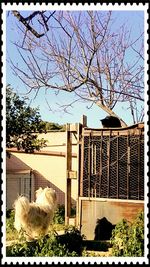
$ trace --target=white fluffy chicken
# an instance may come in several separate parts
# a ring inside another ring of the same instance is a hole
[[[27,198],[23,196],[19,196],[17,200],[14,203],[15,215],[15,219],[14,226],[19,233],[22,229],[24,231],[27,239],[29,240],[36,239],[47,234],[48,230],[49,227],[52,222],[56,206],[57,199],[56,198],[56,193],[54,189],[48,187],[43,189],[39,188],[36,192],[36,201],[31,203],[29,202],[28,198]]]

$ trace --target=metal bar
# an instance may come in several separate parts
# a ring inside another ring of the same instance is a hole
[[[117,144],[117,199],[119,199],[119,133],[118,131]]]
[[[128,199],[130,200],[125,199],[121,199],[109,198],[95,198],[95,196],[92,200],[92,197],[90,200],[98,201],[103,202],[123,202],[127,203],[125,202],[134,203],[143,203],[144,205],[144,200],[134,200]],[[82,197],[78,198],[82,201],[86,200],[84,201],[89,201],[89,198],[87,197]]]
[[[79,220],[78,221],[79,225],[79,229],[81,232],[82,224],[82,199],[85,199],[83,197],[79,197],[79,201],[78,199],[79,203]]]
[[[130,197],[129,186],[130,186],[129,181],[130,167],[130,137],[129,139],[130,134],[128,131],[127,138],[127,199],[131,198]]]
[[[110,130],[109,140],[107,148],[107,187],[108,185],[107,190],[107,197],[111,196],[110,195],[110,153],[111,145],[110,147],[111,137],[111,132]]]
[[[77,132],[77,194],[76,211],[76,225],[77,227],[80,226],[80,212],[79,201],[80,191],[80,187],[81,167],[82,158],[81,157],[81,147],[80,140],[82,137],[81,138],[82,130],[82,126],[79,122]]]
[[[139,129],[138,143],[138,201],[140,198],[140,172],[141,162],[141,158],[140,153],[141,155],[140,151],[141,152],[140,146],[141,142],[141,132]]]
[[[82,138],[81,151],[81,158],[80,173],[80,184],[79,188],[80,190],[80,194],[78,195],[83,196],[83,182],[84,168],[84,148],[85,150],[84,143],[85,145],[84,139],[84,135],[82,134]],[[83,128],[82,133],[83,133],[84,129]]]
[[[92,141],[91,146],[91,173],[93,176],[94,172],[94,145]]]
[[[92,174],[96,175],[97,174],[96,163],[96,155],[97,157],[96,152],[96,146],[97,145],[93,144],[94,145],[93,149],[94,149],[93,153],[94,157],[94,173]]]
[[[88,197],[90,197],[91,189],[91,136],[89,133],[89,140],[88,155]]]
[[[101,187],[102,173],[102,164],[103,150],[103,131],[101,131],[101,135],[100,150],[100,167],[99,174],[100,178],[99,183],[100,181],[99,190],[99,197],[101,197]]]
[[[69,219],[71,212],[71,179],[68,178],[68,171],[70,171],[72,167],[72,137],[72,133],[70,131],[70,124],[67,124],[66,127],[66,186],[65,203],[65,224],[68,225],[69,223]]]
[[[97,196],[97,192],[96,188],[94,189],[95,199]]]
[[[129,128],[130,129],[126,128],[126,129],[121,128],[109,129],[108,131],[108,127],[106,130],[105,128],[97,130],[98,129],[92,129],[86,128],[84,132],[85,137],[86,136],[90,136],[88,135],[91,134],[91,136],[101,136],[101,131],[103,130],[105,136],[109,136],[110,134],[110,129],[112,133],[112,136],[117,136],[118,132],[119,131],[122,136],[125,135],[123,136],[127,136],[128,131],[130,131],[130,134],[135,134],[135,135],[137,134],[138,136],[139,130],[136,128],[131,129]],[[143,130],[142,127],[141,130]]]
[[[94,197],[93,192],[93,187],[91,190],[91,197],[93,198]]]

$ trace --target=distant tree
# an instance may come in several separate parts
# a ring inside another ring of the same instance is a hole
[[[114,109],[118,103],[125,103],[131,111],[131,115],[134,123],[143,120],[144,112],[143,98],[144,92],[144,34],[142,31],[136,38],[132,38],[132,35],[128,25],[118,23],[118,29],[114,27],[114,19],[113,12],[109,11],[58,11],[54,12],[38,10],[29,13],[14,11],[11,13],[18,19],[19,40],[15,43],[18,53],[23,62],[22,66],[19,62],[10,61],[14,73],[18,76],[29,89],[37,92],[41,89],[45,88],[45,90],[64,91],[73,93],[73,98],[70,104],[66,103],[62,108],[66,111],[68,107],[72,106],[78,100],[88,101],[90,103],[98,106],[110,115],[120,118]],[[122,126],[126,126],[126,122],[120,117]]]
[[[44,131],[45,131],[45,124],[42,123],[41,116],[40,116],[38,108],[32,108],[28,106],[25,99],[20,99],[18,95],[14,92],[10,85],[7,85],[6,90],[6,147],[9,148],[15,147],[19,150],[23,150],[26,152],[33,152],[36,150],[41,150],[39,149],[46,145],[46,141],[42,138],[43,139],[38,139],[37,132],[40,133]]]
[[[45,123],[45,127],[46,131],[50,130],[54,130],[58,131],[65,130],[65,126],[63,125],[59,125],[58,123],[48,122],[42,122]]]

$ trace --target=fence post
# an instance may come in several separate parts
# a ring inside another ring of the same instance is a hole
[[[79,140],[79,136],[81,129],[81,125],[77,124],[66,124],[66,184],[65,203],[65,224],[68,225],[69,225],[69,220],[71,217],[71,195],[72,195],[71,191],[72,183],[72,179],[76,179],[78,184],[79,179],[79,173],[78,175],[80,168],[80,159]],[[73,144],[72,139],[73,135],[75,136],[77,143],[77,156],[78,166],[76,171],[74,170],[72,170],[72,146]],[[77,193],[77,200],[76,207],[77,209],[78,203],[78,185],[77,186],[77,190],[76,195]]]
[[[87,116],[86,115],[82,115],[81,121],[82,127],[87,127]]]
[[[66,124],[66,185],[65,202],[65,224],[68,225],[69,223],[69,219],[71,212],[71,179],[69,179],[68,174],[71,169],[72,161],[72,138],[70,130],[70,124]]]
[[[82,137],[81,134],[82,136],[82,131],[83,125],[79,123],[77,127],[77,192],[76,209],[76,226],[80,227],[80,210],[79,203],[80,189],[81,173],[81,144],[80,142]]]

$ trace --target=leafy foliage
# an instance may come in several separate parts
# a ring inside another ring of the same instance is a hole
[[[53,130],[61,131],[65,130],[65,125],[60,125],[57,123],[49,122],[45,121],[47,122],[42,122],[46,125],[45,126],[46,131]]]
[[[57,238],[58,242],[62,245],[65,244],[66,247],[71,253],[76,252],[78,256],[79,254],[81,257],[82,247],[82,240],[85,238],[83,234],[82,236],[80,232],[75,226],[68,226],[70,227],[66,227],[64,235],[58,236]]]
[[[135,220],[131,223],[124,219],[119,223],[116,226],[112,233],[111,244],[112,242],[112,255],[115,256],[139,256],[139,257],[144,255],[144,213],[142,210],[137,216]]]
[[[65,206],[63,205],[58,205],[57,209],[56,210],[54,215],[53,222],[56,224],[64,224],[65,220]]]
[[[15,215],[14,210],[7,210],[6,213],[6,236],[7,240],[13,240],[17,238],[18,238],[18,234],[15,228],[14,227],[14,217]]]
[[[84,237],[81,234],[79,230],[75,227],[69,226],[70,227],[65,227],[65,230],[63,235],[57,235],[56,232],[51,231],[47,236],[43,237],[38,240],[30,242],[24,242],[18,243],[24,239],[20,240],[18,240],[20,241],[12,246],[8,247],[7,248],[7,256],[25,256],[23,257],[30,256],[51,256],[49,257],[56,256],[77,256],[81,255],[82,251],[82,241]],[[6,232],[8,233],[12,232],[13,234],[15,230],[14,227],[14,214],[15,216],[14,210],[7,210],[6,215]],[[57,223],[64,223],[64,205],[60,205],[58,208],[56,213],[54,219]]]
[[[19,150],[23,149],[26,152],[33,152],[34,150],[38,150],[42,147],[46,145],[46,142],[43,138],[38,140],[36,132],[41,132],[45,131],[45,126],[42,122],[39,112],[38,108],[32,108],[28,106],[25,100],[26,99],[20,99],[18,95],[14,92],[13,91],[9,84],[6,88],[6,144],[7,148],[15,147]]]
[[[8,229],[13,230],[14,229],[13,226],[14,219],[15,213],[14,215],[14,210],[7,210],[6,213],[6,219],[7,217],[6,224],[6,231]]]
[[[80,233],[76,228],[73,227],[71,228],[66,229],[65,234],[62,236],[57,236],[56,234],[52,233],[36,241],[30,242],[18,243],[7,249],[7,256],[47,256],[51,257],[56,256],[77,256],[81,255],[82,251],[82,238],[83,238]]]
[[[65,207],[62,203],[62,205],[58,205],[58,206],[55,212],[53,221],[54,221],[55,224],[64,224],[65,220]],[[76,213],[76,211],[75,207],[71,207],[71,217],[74,217]]]

